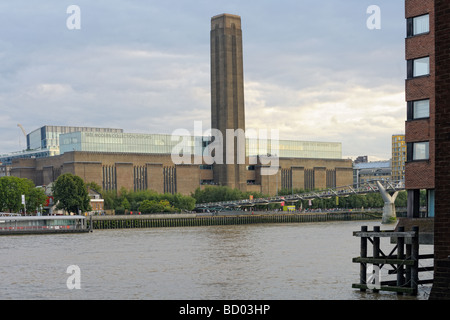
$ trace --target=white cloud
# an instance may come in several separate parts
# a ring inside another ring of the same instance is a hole
[[[63,99],[68,95],[74,92],[71,86],[67,84],[53,83],[41,83],[43,84],[38,84],[34,86],[30,89],[28,93],[32,99],[44,99],[48,100]]]
[[[106,1],[77,1],[82,10],[82,30],[69,32],[65,25],[67,3],[42,0],[38,6],[29,0],[2,1],[0,11],[9,13],[0,23],[0,29],[9,31],[0,41],[0,117],[1,152],[15,151],[18,131],[16,124],[21,122],[28,131],[46,124],[65,125],[82,125],[123,128],[128,132],[170,133],[177,128],[185,128],[191,131],[194,121],[203,121],[205,129],[210,122],[209,26],[212,15],[227,12],[242,15],[244,39],[244,68],[247,127],[256,129],[278,127],[282,138],[303,140],[342,141],[344,155],[375,154],[386,159],[390,152],[390,135],[402,131],[404,118],[403,78],[404,74],[404,29],[403,4],[386,0],[377,3],[382,9],[382,30],[370,33],[365,27],[367,5],[358,0],[301,1],[297,0],[267,1],[241,1],[177,0],[147,3],[135,1],[112,4]]]
[[[357,155],[364,153],[368,153],[389,159],[390,147],[390,136],[395,133],[402,132],[404,124],[404,94],[401,87],[396,88],[386,87],[370,88],[358,86],[349,87],[344,83],[324,83],[323,86],[304,89],[281,88],[272,84],[251,82],[246,84],[246,126],[254,128],[278,128],[280,132],[280,139],[327,141],[342,142],[344,156]],[[276,104],[273,103],[275,92],[277,97]]]

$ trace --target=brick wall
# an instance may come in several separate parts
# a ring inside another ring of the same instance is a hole
[[[436,249],[437,258],[447,258],[450,252],[450,173],[448,169],[450,165],[450,64],[450,4],[448,1],[436,0],[436,9],[440,10],[436,16],[436,121],[436,178],[437,182],[436,187],[436,235],[438,243]]]
[[[326,167],[314,167],[314,184],[315,188],[320,189],[326,189]]]
[[[435,250],[435,267],[433,288],[429,299],[450,299],[450,261],[448,257],[450,256],[450,169],[450,97],[450,2],[447,0],[435,0],[435,25],[436,75],[436,124],[436,191],[434,248]]]
[[[429,300],[450,300],[450,259],[445,259],[443,260],[436,260],[434,270],[434,281],[432,289],[430,295]]]
[[[292,172],[292,185],[293,189],[303,189],[304,187],[304,167],[293,167],[291,168]]]
[[[200,187],[200,170],[198,165],[186,165],[176,165],[176,180],[177,192],[185,195],[189,195],[194,192],[196,188]]]
[[[337,187],[351,185],[353,184],[353,169],[350,165],[350,167],[336,167],[336,185]]]
[[[434,0],[406,0],[405,10],[405,14],[406,18],[420,15],[424,13],[425,12],[429,12],[433,10],[434,10]]]
[[[173,163],[170,155],[158,155],[122,153],[74,152],[69,152],[59,156],[35,159],[18,159],[13,166],[12,175],[29,178],[37,184],[49,184],[61,174],[68,173],[77,174],[87,182],[95,182],[100,185],[113,183],[108,188],[119,190],[123,187],[129,190],[134,190],[134,167],[146,168],[147,178],[146,184],[147,188],[159,192],[163,192],[166,184],[173,183],[166,191],[170,192],[175,190],[175,181],[169,180],[165,181],[164,174],[164,168],[173,167]],[[352,185],[353,181],[352,161],[348,159],[317,159],[279,158],[280,169],[278,174],[270,176],[261,176],[261,168],[258,164],[255,171],[244,171],[248,180],[255,180],[255,185],[251,185],[251,191],[274,195],[283,187],[282,183],[281,170],[283,170],[291,175],[291,181],[294,189],[305,189],[305,170],[314,170],[315,172],[313,184],[315,188],[327,188],[327,171],[336,171],[336,186]],[[176,165],[176,191],[188,195],[200,185],[200,180],[213,180],[213,170],[201,170],[198,165]],[[111,171],[104,171],[106,166]]]
[[[158,163],[152,164],[153,163],[148,163],[146,164],[147,168],[147,182],[148,188],[149,190],[153,190],[159,193],[163,193],[164,191],[164,183],[163,164]]]
[[[434,19],[434,0],[405,0],[405,18],[409,18],[429,13],[430,19],[430,29],[429,33],[405,38],[405,59],[407,60],[429,56],[430,58],[430,75],[406,80],[405,87],[405,95],[406,101],[411,101],[425,99],[430,99],[430,117],[426,119],[406,121],[405,126],[405,143],[416,142],[429,141],[429,160],[425,161],[411,162],[406,162],[405,173],[405,183],[406,189],[434,189],[435,153],[434,141],[435,139],[435,101],[434,97],[435,69],[435,53],[434,44],[435,40]]]

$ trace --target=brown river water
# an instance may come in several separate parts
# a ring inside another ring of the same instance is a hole
[[[359,238],[353,236],[352,232],[360,230],[361,225],[368,225],[370,231],[374,225],[381,225],[376,221],[344,221],[338,222],[243,225],[142,229],[98,230],[85,234],[6,236],[0,237],[0,284],[0,299],[41,299],[86,300],[95,299],[146,300],[177,299],[226,300],[231,299],[248,300],[270,299],[281,300],[390,300],[406,299],[423,300],[428,298],[430,286],[420,286],[418,297],[402,296],[387,292],[374,293],[370,291],[364,293],[352,288],[352,283],[359,283],[359,264],[352,263],[352,258],[359,256]],[[75,283],[72,272],[67,273],[69,265],[78,267],[77,280],[80,288],[70,289],[69,283]],[[387,255],[393,247],[388,241],[381,239]],[[433,253],[433,246],[421,246],[420,253]]]

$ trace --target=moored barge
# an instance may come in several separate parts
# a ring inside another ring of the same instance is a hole
[[[53,216],[31,216],[9,215],[0,215],[0,235],[38,234],[67,233],[82,233],[92,231],[87,226],[86,216],[78,215],[69,216],[71,215]]]

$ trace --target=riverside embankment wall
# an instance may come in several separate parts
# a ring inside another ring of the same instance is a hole
[[[267,223],[293,223],[314,222],[337,221],[366,220],[381,220],[381,213],[352,212],[338,213],[311,213],[307,214],[301,213],[282,214],[278,213],[272,214],[245,214],[237,215],[233,214],[225,215],[213,215],[209,216],[193,214],[169,214],[147,215],[125,215],[103,216],[93,216],[88,222],[88,226],[92,226],[92,230],[101,229],[149,228],[164,227],[188,227],[201,226],[224,225],[254,224]]]

